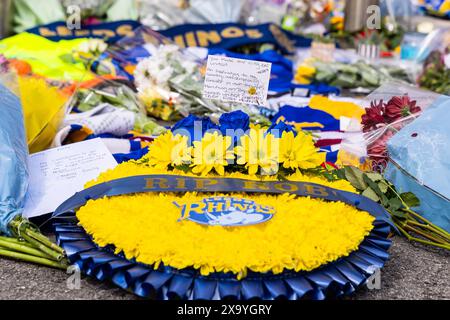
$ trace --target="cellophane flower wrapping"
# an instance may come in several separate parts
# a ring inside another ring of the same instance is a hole
[[[9,234],[8,226],[9,222],[22,213],[23,206],[28,184],[28,170],[27,166],[28,152],[22,109],[20,98],[9,89],[17,90],[17,83],[13,80],[16,77],[6,74],[0,74],[0,170],[2,177],[0,180],[0,233]]]
[[[413,122],[427,109],[442,96],[438,94],[401,83],[397,82],[389,82],[379,88],[365,98],[363,102],[367,112],[362,116],[362,128],[367,148],[367,153],[368,157],[371,161],[372,169],[376,171],[383,172],[389,161],[389,156],[387,146],[389,140],[407,125]]]

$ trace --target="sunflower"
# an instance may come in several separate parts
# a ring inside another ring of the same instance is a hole
[[[293,132],[283,132],[280,142],[280,153],[279,160],[283,165],[284,168],[289,169],[311,169],[320,166],[325,160],[325,153],[319,153],[314,144],[312,136],[299,131],[295,137]]]
[[[238,155],[237,164],[246,166],[250,175],[255,175],[258,171],[260,166],[262,170],[261,174],[267,175],[265,174],[274,175],[278,170],[278,163],[279,147],[278,139],[272,134],[260,129],[260,130],[251,129],[248,135],[242,136],[240,139],[240,145],[235,148],[235,153]]]
[[[178,135],[173,136],[173,132],[169,131],[156,138],[152,144],[149,153],[139,162],[147,163],[159,169],[167,169],[168,165],[177,166],[191,162],[191,148],[188,144],[188,139],[186,136]]]
[[[223,136],[216,131],[214,132],[205,134],[201,141],[194,141],[193,155],[194,159],[193,164],[191,165],[193,173],[205,176],[214,169],[219,175],[223,176],[225,173],[225,168],[230,160],[234,160],[234,154],[231,147],[232,139],[230,136]]]

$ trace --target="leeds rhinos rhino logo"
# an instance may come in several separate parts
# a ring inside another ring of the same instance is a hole
[[[176,202],[173,202],[177,207],[181,209],[181,220],[187,219],[201,224],[214,226],[218,225],[223,226],[242,226],[258,224],[270,220],[275,212],[274,207],[261,205],[251,200],[231,197],[213,197],[203,199],[202,201],[186,203],[181,205]]]

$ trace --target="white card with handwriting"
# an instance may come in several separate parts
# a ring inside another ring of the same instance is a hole
[[[216,55],[209,55],[208,57],[206,73],[203,91],[203,98],[207,99],[258,105],[266,105],[267,97],[271,68],[271,63],[249,60],[232,58]]]
[[[28,163],[30,172],[29,187],[26,198],[23,216],[28,218],[40,216],[52,212],[67,199],[76,193],[84,189],[84,185],[89,181],[97,178],[100,173],[118,166],[114,158],[101,139],[98,138],[77,143],[66,145],[30,155]]]

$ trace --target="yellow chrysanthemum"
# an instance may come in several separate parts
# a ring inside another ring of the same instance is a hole
[[[232,272],[239,278],[245,277],[248,271],[281,273],[283,270],[308,271],[347,255],[356,249],[372,228],[373,217],[366,213],[339,202],[330,202],[291,195],[254,195],[238,193],[227,194],[227,196],[249,198],[262,205],[268,205],[275,208],[275,215],[270,221],[257,225],[242,227],[209,227],[187,220],[180,222],[180,211],[172,202],[195,202],[204,198],[205,194],[189,193],[182,196],[171,193],[144,193],[91,200],[76,213],[81,224],[100,246],[111,244],[115,246],[118,252],[123,251],[128,258],[157,267],[160,263],[177,268],[193,267],[200,270],[203,276],[215,271]],[[192,172],[185,173],[179,170],[170,170],[146,166],[134,161],[124,163],[103,173],[94,181],[89,182],[86,187],[113,180],[130,176],[156,174],[195,176]],[[347,181],[328,182],[325,178],[302,174],[299,170],[286,178],[291,181],[299,181],[315,183],[351,192],[357,192]],[[278,176],[258,176],[234,172],[225,174],[224,178],[234,178],[261,181],[276,181]],[[208,194],[208,196],[219,196],[223,194]],[[212,171],[208,176],[213,177]]]
[[[192,172],[196,174],[206,175],[214,169],[219,175],[223,176],[225,173],[225,168],[228,164],[228,161],[234,159],[234,154],[231,148],[232,140],[230,136],[224,136],[216,132],[212,133],[206,133],[201,141],[194,141],[193,156]]]
[[[283,132],[282,137],[280,140],[280,155],[279,160],[283,165],[284,168],[295,169],[309,169],[319,167],[325,160],[325,153],[319,153],[314,144],[312,136],[299,131],[295,137],[293,132]]]
[[[265,130],[259,130],[251,129],[248,135],[242,136],[240,139],[240,145],[235,148],[235,153],[238,155],[237,164],[246,166],[250,175],[256,175],[260,167],[264,175],[270,174],[271,175],[275,174],[278,170],[279,140],[273,134],[267,134]]]
[[[369,234],[374,218],[367,213],[340,202],[330,202],[291,195],[244,195],[236,193],[225,195],[240,198],[250,198],[258,204],[274,207],[275,211],[273,218],[265,223],[242,227],[205,226],[189,220],[179,221],[180,209],[172,202],[189,203],[200,201],[204,198],[204,194],[188,193],[182,196],[171,193],[144,193],[91,200],[76,213],[80,223],[101,247],[112,243],[116,248],[116,252],[123,251],[128,259],[134,258],[139,262],[157,267],[160,263],[177,268],[193,267],[200,270],[204,276],[212,272],[232,272],[239,278],[246,277],[247,271],[280,273],[284,270],[309,271],[347,255],[358,248],[365,236]],[[210,196],[223,196],[222,193]]]
[[[168,131],[160,136],[153,142],[147,155],[142,158],[139,162],[143,163],[147,163],[157,168],[166,169],[169,165],[178,166],[186,163],[190,163],[191,159],[191,147],[188,146],[188,139],[186,136],[178,135],[173,135],[171,131]]]

